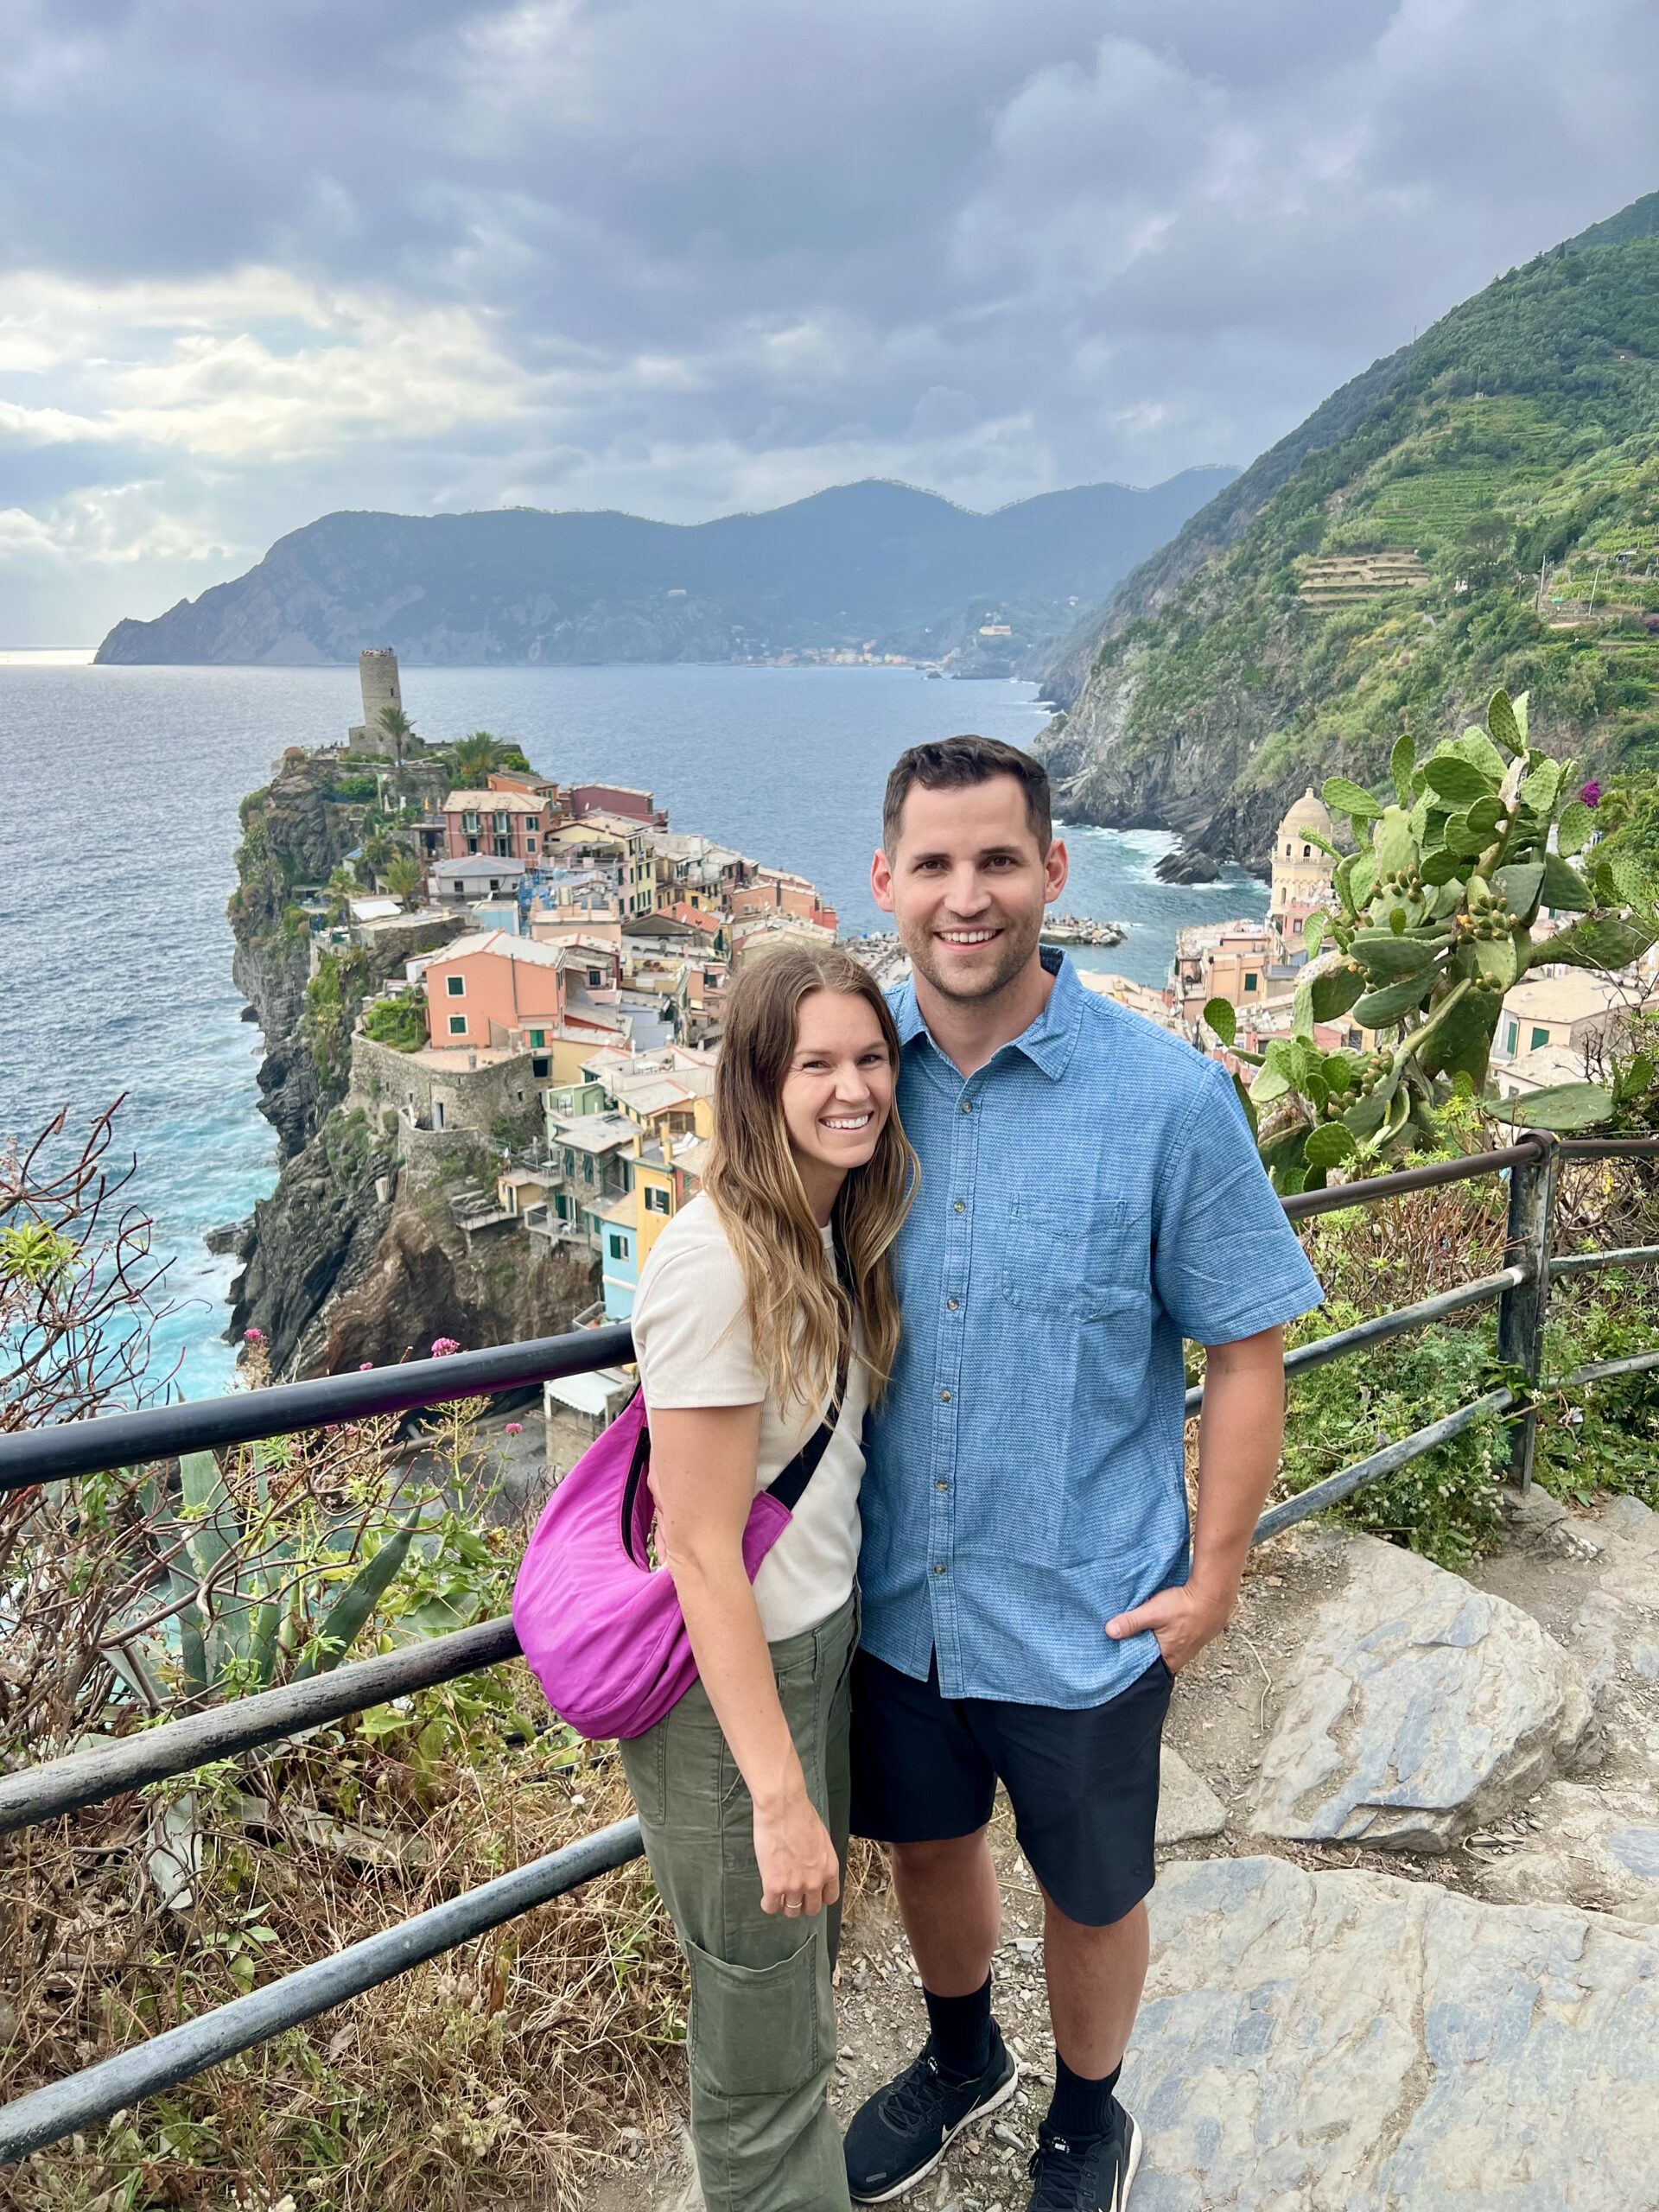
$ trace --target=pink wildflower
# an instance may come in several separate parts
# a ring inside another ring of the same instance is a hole
[[[245,1332],[245,1341],[257,1346],[264,1344],[265,1340],[264,1332],[257,1326],[250,1326]]]
[[[365,1360],[359,1363],[359,1371],[372,1371],[374,1364],[372,1361]]]
[[[1583,803],[1592,809],[1599,805],[1602,794],[1602,786],[1594,779],[1586,782],[1580,788],[1579,797]]]
[[[461,1348],[458,1341],[449,1337],[439,1337],[433,1341],[431,1347],[431,1357],[442,1357],[459,1352]]]
[[[516,1436],[523,1433],[523,1424],[518,1422],[509,1422],[505,1425],[505,1433],[510,1436]]]

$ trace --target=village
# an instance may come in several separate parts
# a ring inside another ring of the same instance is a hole
[[[721,995],[734,972],[780,945],[836,943],[837,913],[809,880],[671,824],[652,791],[600,782],[564,785],[516,766],[495,766],[471,785],[429,790],[403,834],[419,874],[406,867],[401,897],[369,891],[306,900],[311,974],[352,948],[379,951],[376,970],[392,978],[361,1007],[351,1039],[349,1099],[395,1135],[399,1161],[488,1163],[447,1179],[448,1205],[467,1245],[524,1237],[532,1251],[563,1250],[594,1270],[596,1293],[575,1325],[627,1321],[642,1269],[661,1230],[700,1189],[710,1139]],[[1334,902],[1332,817],[1311,789],[1289,808],[1274,837],[1268,912],[1181,930],[1167,977],[1156,988],[1079,963],[1084,985],[1224,1060],[1248,1079],[1250,1071],[1204,1021],[1208,1002],[1221,998],[1236,1009],[1237,1046],[1254,1052],[1293,1033],[1296,986]],[[1493,1079],[1503,1096],[1583,1077],[1586,1058],[1646,984],[1564,966],[1533,969],[1508,994],[1497,1040]],[[410,737],[394,654],[379,649],[360,656],[364,715],[340,757],[372,761],[381,784],[400,779]],[[629,1376],[607,1370],[544,1385],[549,1445],[594,1433],[632,1387]],[[894,937],[841,938],[887,988],[909,971]],[[1082,950],[1120,943],[1120,926],[1056,915],[1048,936]],[[1322,1048],[1373,1049],[1371,1034],[1345,1020],[1315,1029]]]
[[[1333,909],[1336,826],[1319,797],[1311,788],[1288,809],[1274,836],[1268,912],[1259,920],[1244,917],[1179,931],[1169,976],[1160,989],[1118,976],[1084,974],[1084,982],[1220,1058],[1247,1080],[1251,1071],[1204,1022],[1204,1009],[1211,1000],[1222,999],[1236,1010],[1236,1043],[1255,1054],[1294,1033],[1297,979],[1319,946],[1314,918]],[[1492,1087],[1503,1098],[1585,1079],[1587,1058],[1652,989],[1652,957],[1627,974],[1605,975],[1568,963],[1535,965],[1507,992],[1493,1050]],[[1346,1020],[1314,1025],[1314,1041],[1323,1049],[1374,1050],[1376,1036]]]

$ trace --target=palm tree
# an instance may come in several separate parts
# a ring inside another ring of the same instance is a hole
[[[395,849],[382,873],[385,887],[407,912],[420,896],[424,885],[424,873],[416,857],[404,846]]]
[[[508,749],[489,732],[480,729],[456,741],[452,750],[452,766],[457,787],[466,789],[482,787],[489,772],[501,764],[501,758]]]
[[[361,849],[361,867],[367,873],[372,884],[377,884],[384,878],[388,866],[398,849],[392,838],[383,830],[377,829],[367,836]]]
[[[404,760],[406,743],[415,735],[412,724],[400,706],[389,705],[381,710],[378,718],[379,728],[394,741],[395,759],[400,763]]]

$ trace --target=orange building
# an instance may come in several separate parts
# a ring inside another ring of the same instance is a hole
[[[488,1046],[541,1047],[545,1032],[558,1028],[563,1021],[569,956],[563,948],[528,940],[498,931],[458,938],[424,963],[429,1039],[432,1047]]]

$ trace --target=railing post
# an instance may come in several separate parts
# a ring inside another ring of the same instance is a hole
[[[1500,1359],[1522,1370],[1532,1392],[1541,1380],[1558,1146],[1558,1141],[1551,1132],[1530,1132],[1537,1150],[1534,1161],[1516,1163],[1510,1169],[1505,1262],[1528,1265],[1528,1280],[1503,1292],[1497,1313],[1497,1350]],[[1531,1397],[1510,1431],[1510,1481],[1523,1491],[1530,1485],[1535,1447],[1536,1414]]]

